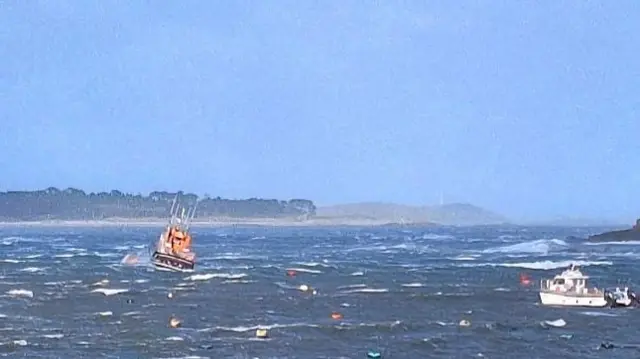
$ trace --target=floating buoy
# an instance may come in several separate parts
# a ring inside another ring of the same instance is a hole
[[[521,273],[520,276],[520,283],[525,286],[527,286],[531,284],[531,281],[528,275],[524,273]]]
[[[343,315],[341,313],[337,312],[333,312],[331,315],[331,318],[335,320],[338,320],[343,319]]]
[[[288,270],[287,273],[288,276],[292,277],[296,276],[297,272],[294,270]]]
[[[172,328],[177,328],[181,326],[181,321],[178,319],[174,317],[172,318],[171,318],[169,322],[169,326]]]
[[[468,320],[464,319],[459,322],[459,326],[464,327],[469,327],[471,324]]]
[[[307,285],[304,284],[299,286],[299,290],[304,292],[309,291],[310,287]]]
[[[257,338],[264,339],[268,338],[268,333],[267,329],[261,328],[260,328],[256,330],[256,334],[255,334]]]
[[[368,350],[367,356],[368,358],[377,359],[382,357],[380,352],[372,350],[370,350],[369,352]]]
[[[167,296],[169,299],[173,298],[173,293],[169,292],[167,295]]]

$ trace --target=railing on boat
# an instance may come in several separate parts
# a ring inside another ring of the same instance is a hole
[[[545,279],[540,281],[540,290],[546,292],[555,292],[558,290],[551,289],[551,284],[552,286],[553,280],[551,279]],[[604,292],[603,291],[597,288],[593,288],[583,287],[580,291],[581,294],[601,294]],[[575,287],[571,289],[567,292],[576,292]]]

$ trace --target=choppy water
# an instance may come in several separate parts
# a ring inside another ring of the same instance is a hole
[[[619,344],[640,344],[639,332],[635,327],[638,309],[569,309],[540,307],[535,287],[522,287],[517,278],[524,271],[535,280],[554,275],[572,262],[580,264],[598,287],[611,287],[623,282],[637,288],[640,243],[591,245],[565,239],[569,235],[583,236],[598,230],[521,228],[355,229],[315,229],[249,228],[196,229],[194,235],[199,261],[195,273],[181,274],[154,271],[146,263],[130,268],[119,263],[128,252],[146,253],[145,247],[158,235],[153,229],[78,228],[36,229],[0,228],[0,356],[46,358],[363,358],[370,349],[381,351],[383,358],[621,358],[640,357],[640,350],[633,348],[599,349],[603,339]],[[540,322],[562,318],[567,324],[563,328],[544,327]],[[254,337],[257,327],[269,328],[270,338],[264,341]],[[184,327],[174,330],[167,325],[171,315],[181,319]],[[297,289],[303,283],[318,289],[316,296]],[[342,320],[331,319],[331,312],[341,312]],[[298,271],[295,277],[286,276],[288,268]],[[463,318],[472,324],[468,327],[458,326]]]

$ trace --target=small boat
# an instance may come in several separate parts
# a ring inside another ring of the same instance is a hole
[[[560,274],[551,279],[542,280],[539,294],[542,305],[557,306],[590,307],[606,307],[611,304],[605,296],[604,291],[594,288],[588,288],[587,285],[588,276],[584,275],[573,263],[569,268],[565,270]]]
[[[157,241],[154,252],[151,256],[151,261],[156,268],[166,270],[182,272],[193,271],[195,266],[195,254],[192,250],[191,246],[192,238],[189,230],[190,224],[195,215],[196,207],[192,207],[187,214],[185,208],[182,208],[182,214],[178,216],[179,207],[176,204],[177,196],[171,206],[171,218],[168,225]]]

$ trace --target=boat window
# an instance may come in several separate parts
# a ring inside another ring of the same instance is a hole
[[[565,280],[563,279],[555,279],[554,282],[554,284],[562,285],[565,284]]]

